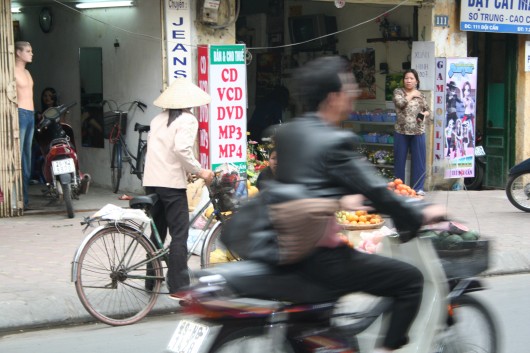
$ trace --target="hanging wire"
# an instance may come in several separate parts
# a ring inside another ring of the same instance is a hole
[[[249,51],[254,50],[264,50],[286,48],[293,47],[301,45],[324,38],[346,32],[374,21],[378,18],[393,12],[407,3],[414,2],[414,0],[403,0],[400,3],[376,16],[341,30],[304,41],[276,46],[250,47],[246,47],[247,53],[247,65],[252,60],[252,56]],[[81,15],[114,29],[128,34],[134,36],[151,39],[161,42],[164,40],[160,37],[132,31],[123,28],[101,20],[82,11],[76,9],[58,0],[51,0],[55,3]],[[208,28],[219,29],[227,28],[238,20],[240,9],[240,0],[236,0],[236,13],[233,19],[226,24],[213,26],[209,25],[204,25]],[[197,48],[197,45],[183,43],[177,43],[179,44],[185,47],[192,48]],[[166,42],[177,44],[176,42],[169,40]]]

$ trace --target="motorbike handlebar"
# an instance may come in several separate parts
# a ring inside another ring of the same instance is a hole
[[[56,107],[51,107],[45,110],[42,114],[43,118],[53,120],[58,118],[70,108],[76,105],[78,103],[76,102],[72,102],[74,103],[64,104],[60,105]]]

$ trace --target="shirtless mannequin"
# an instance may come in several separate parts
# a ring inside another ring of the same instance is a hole
[[[15,76],[17,92],[17,100],[19,120],[20,137],[21,157],[23,180],[24,209],[28,209],[28,189],[31,172],[31,149],[34,130],[34,113],[33,90],[33,80],[30,73],[26,68],[26,64],[31,63],[33,55],[32,48],[29,42],[19,42],[15,43],[16,58],[15,59]]]

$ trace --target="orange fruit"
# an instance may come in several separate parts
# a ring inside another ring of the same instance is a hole
[[[359,223],[363,222],[363,223],[367,221],[367,217],[363,215],[361,216],[359,216]]]
[[[397,194],[401,194],[400,190],[399,189],[395,189],[394,192]]]
[[[379,223],[377,219],[376,218],[372,218],[370,221],[370,224],[375,224]]]
[[[400,178],[396,178],[394,181],[395,185],[403,184],[403,182]]]
[[[408,191],[404,189],[403,189],[399,192],[401,192],[401,195],[408,195]]]
[[[387,186],[390,188],[395,188],[395,183],[393,182],[388,182]]]
[[[416,191],[413,189],[411,189],[409,193],[410,193],[411,196],[416,196]]]
[[[363,210],[359,210],[355,211],[355,214],[358,216],[363,216],[367,214],[367,211]]]

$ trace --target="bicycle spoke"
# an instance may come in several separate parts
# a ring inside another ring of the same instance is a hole
[[[163,277],[159,259],[152,259],[153,250],[148,242],[131,229],[118,229],[114,227],[105,228],[87,244],[80,258],[76,288],[83,304],[91,314],[102,321],[112,325],[121,325],[136,322],[147,314],[155,303],[158,290]],[[154,283],[153,292],[145,289],[146,281],[149,277]],[[147,278],[147,264],[151,260],[153,265],[152,274]]]

